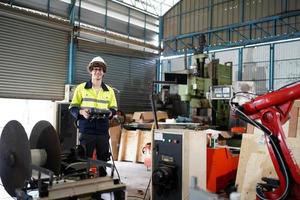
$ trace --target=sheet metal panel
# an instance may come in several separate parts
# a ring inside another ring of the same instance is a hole
[[[150,93],[151,95],[151,84],[155,77],[156,63],[154,57],[149,55],[148,57],[140,58],[136,57],[136,54],[130,54],[130,50],[127,51],[127,54],[120,52],[118,47],[116,47],[113,55],[111,51],[107,51],[107,49],[113,50],[112,47],[105,48],[105,44],[97,47],[92,43],[81,46],[80,44],[77,53],[75,80],[76,84],[89,80],[90,77],[85,68],[92,58],[98,55],[102,57],[107,62],[108,66],[107,73],[104,78],[105,82],[118,90],[116,93],[120,110],[128,113],[136,111],[151,110]],[[94,46],[94,48],[86,48],[89,46]],[[119,52],[119,55],[115,54]]]
[[[296,41],[292,42],[289,42],[276,44],[275,47],[275,56],[276,60],[291,59],[299,59],[300,57],[300,41]]]
[[[67,46],[68,36],[67,32],[62,31],[10,18],[4,17],[0,15],[0,36],[1,34],[0,43],[0,97],[34,99],[41,99],[62,100],[64,97],[64,85],[66,81],[67,73]]]
[[[247,63],[250,62],[254,62],[269,61],[270,49],[269,45],[264,45],[266,46],[261,46],[245,48],[243,50],[243,62]]]
[[[251,21],[284,13],[291,11],[300,9],[300,2],[296,0],[287,1],[277,0],[222,0],[204,1],[184,0],[180,2],[164,15],[164,38],[166,38],[183,34],[208,31],[210,23],[212,24],[212,28],[218,28],[247,21]],[[252,32],[252,38],[262,38],[266,37],[265,32],[272,32],[274,24],[267,23],[259,27],[252,27],[257,30]],[[237,30],[233,34],[234,41],[238,41],[244,39],[238,32],[248,37],[249,31],[245,30]],[[172,30],[175,27],[170,25],[170,23],[177,23],[170,20],[171,18],[175,19],[178,24],[181,19],[180,33],[173,35]],[[278,23],[276,33],[281,34],[285,33],[287,26],[281,26]],[[289,19],[286,19],[284,23],[298,24],[299,19],[293,17]],[[228,38],[222,33],[220,33],[223,40],[228,40]],[[213,38],[213,44],[217,44],[219,39]],[[181,12],[175,14],[174,10],[178,11],[181,6]],[[182,18],[174,18],[180,14]],[[211,3],[211,10],[209,7]]]
[[[265,46],[251,47],[243,49],[243,65],[242,80],[249,81],[255,81],[255,85],[256,91],[259,95],[268,91],[269,66],[270,64],[269,60],[270,58],[270,49],[269,44]]]
[[[275,66],[274,83],[275,89],[279,88],[287,84],[295,81],[300,79],[300,67],[299,69],[300,63],[300,41],[295,41],[293,42],[289,42],[277,44],[275,46],[275,63],[274,61]]]
[[[224,64],[226,62],[232,62],[234,66],[235,65],[239,64],[238,63],[238,50],[228,50],[230,51],[216,52],[215,54],[215,58],[218,59],[220,64]]]
[[[245,21],[258,19],[261,18],[270,16],[282,13],[283,5],[281,0],[245,0],[244,6],[245,5],[244,11],[245,15],[244,14],[245,20]]]
[[[287,8],[289,10],[299,10],[300,8],[300,1],[298,0],[288,0],[287,3],[288,3]]]

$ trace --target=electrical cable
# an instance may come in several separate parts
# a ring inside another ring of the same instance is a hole
[[[145,193],[143,199],[144,200],[146,200],[146,197],[148,189],[149,189],[152,178],[150,177],[148,184],[146,188]]]
[[[296,81],[295,81],[286,85],[283,86],[278,89],[277,90],[277,91],[290,86],[295,84],[299,82],[300,82],[300,80]]]
[[[246,120],[244,121],[246,121],[258,128],[262,130],[264,133],[269,139],[272,144],[272,146],[274,149],[276,154],[279,159],[281,168],[283,168],[284,175],[286,182],[286,186],[283,194],[278,198],[274,200],[279,200],[283,199],[288,195],[289,185],[289,177],[288,172],[282,157],[272,137],[272,133],[267,127],[260,123],[254,120],[249,117],[243,112],[239,109],[233,104],[233,100],[236,96],[235,94],[230,100],[230,105],[234,112],[236,112]],[[256,190],[256,195],[262,200],[269,200],[262,196],[261,196]]]
[[[284,172],[284,176],[286,180],[286,186],[284,192],[279,198],[273,200],[280,200],[286,197],[288,193],[289,185],[289,178],[287,170],[285,166],[285,164],[282,157],[271,136],[272,136],[272,134],[270,130],[268,128],[261,124],[251,119],[247,116],[241,111],[238,109],[237,109],[244,117],[249,118],[247,119],[253,123],[250,124],[256,125],[254,126],[262,130],[266,135],[269,139],[272,144],[273,147],[276,153],[277,157],[278,157]],[[269,200],[267,199],[256,192],[256,195],[262,200]]]
[[[120,181],[121,182],[122,182],[117,168],[114,161],[114,157],[113,157],[111,145],[109,145],[110,150],[112,159],[113,166],[117,173],[118,178]]]

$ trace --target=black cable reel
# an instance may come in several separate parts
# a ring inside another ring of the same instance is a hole
[[[3,129],[0,140],[0,176],[4,187],[10,196],[17,197],[22,190],[32,178],[32,169],[42,167],[47,171],[51,172],[52,174],[59,175],[60,171],[61,161],[60,155],[61,153],[59,139],[54,127],[48,121],[40,121],[33,127],[29,141],[23,126],[16,120],[12,120],[7,123]]]

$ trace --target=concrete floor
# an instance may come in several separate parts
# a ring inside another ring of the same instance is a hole
[[[122,182],[126,184],[127,190],[127,200],[138,200],[143,199],[151,176],[151,170],[147,171],[147,169],[145,165],[144,164],[128,162],[119,162],[115,161],[116,166],[119,172],[121,179]],[[145,200],[151,199],[150,198],[150,188],[149,186]]]

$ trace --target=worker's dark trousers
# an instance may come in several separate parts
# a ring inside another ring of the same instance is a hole
[[[109,138],[110,138],[108,134],[102,135],[94,135],[84,134],[80,134],[79,140],[81,145],[85,148],[86,154],[87,157],[92,158],[94,149],[96,149],[97,159],[97,160],[101,160],[106,162],[108,161],[110,157],[109,150]],[[101,166],[100,168],[99,166],[99,176],[105,176],[107,175],[106,168]]]

